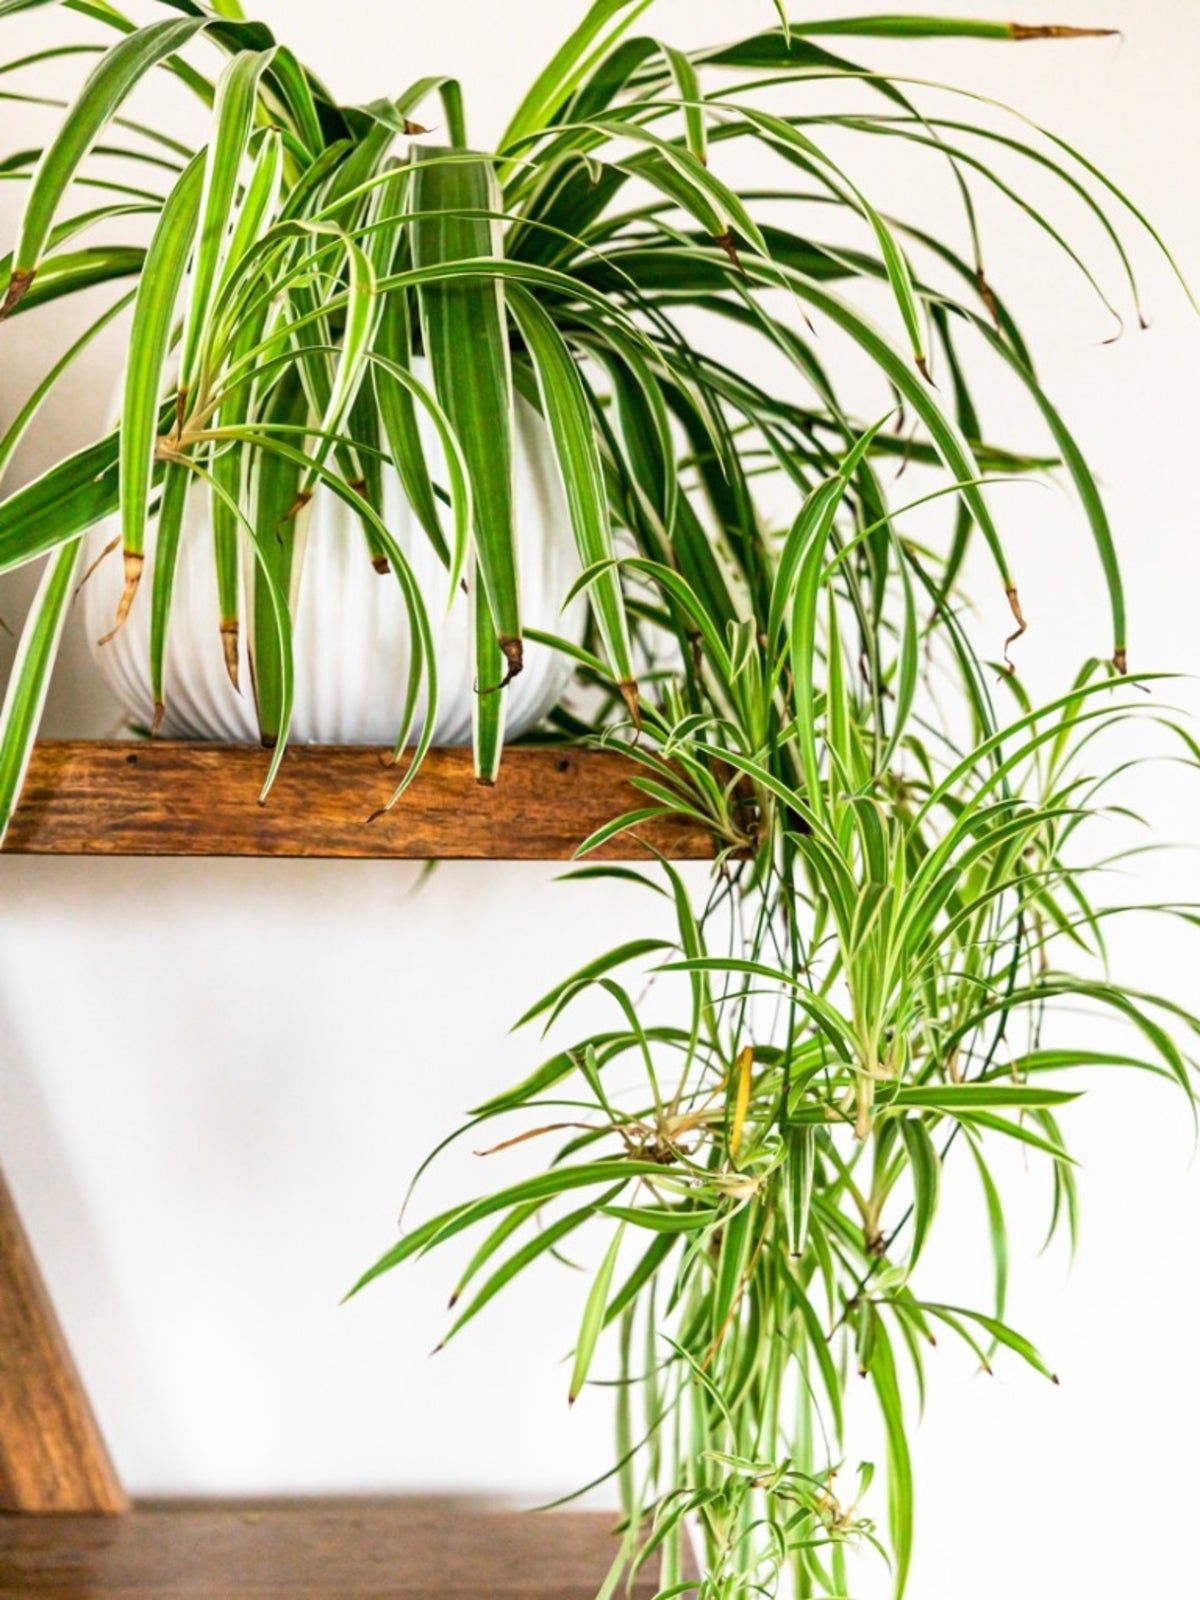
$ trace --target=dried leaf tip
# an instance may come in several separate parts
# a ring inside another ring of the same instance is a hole
[[[1002,326],[1000,316],[998,303],[990,285],[983,266],[979,264],[976,270],[976,283],[977,289],[988,315],[997,331],[1001,331]]]
[[[105,559],[121,546],[121,538],[118,534],[106,544],[98,556],[92,561],[83,574],[75,590],[73,598],[77,600],[84,587]]]
[[[390,565],[387,555],[379,554],[374,557],[372,561],[372,565],[376,573],[382,576],[387,576],[390,572]]]
[[[35,271],[16,269],[11,273],[3,302],[0,305],[0,322],[12,313],[28,291],[34,279]]]
[[[1015,666],[1009,655],[1009,649],[1027,630],[1027,623],[1022,610],[1016,586],[1010,583],[1005,588],[1005,594],[1018,627],[1004,640],[1004,660],[1007,670],[1011,673],[1015,671]]]
[[[507,671],[499,686],[504,689],[523,669],[523,640],[518,637],[505,636],[498,639],[498,644],[507,664]]]
[[[126,550],[124,554],[124,588],[118,604],[113,628],[97,642],[102,646],[110,642],[120,630],[127,618],[137,592],[145,562],[144,553]]]
[[[234,689],[240,692],[239,675],[239,621],[235,618],[222,618],[220,625],[220,631],[226,669]]]
[[[924,353],[918,353],[915,357],[915,364],[920,374],[931,387],[936,387],[932,377],[927,358]]]
[[[1029,25],[1009,23],[1011,37],[1018,42],[1038,40],[1056,40],[1120,36],[1120,30],[1115,28],[1041,24]]]
[[[154,705],[150,731],[152,737],[159,735],[165,714],[165,703],[161,700],[157,700]]]
[[[415,137],[427,134],[430,130],[426,127],[412,120],[405,119],[403,125],[403,132],[406,137]]]
[[[620,683],[619,690],[635,728],[640,732],[642,725],[639,688],[637,682],[632,680],[625,680]]]
[[[285,523],[294,519],[306,508],[313,498],[314,490],[310,488],[305,488],[299,492],[281,521]]]
[[[1127,653],[1124,647],[1115,650],[1111,660],[1111,664],[1114,670],[1118,675],[1123,676],[1127,674]]]
[[[737,245],[732,232],[726,231],[725,233],[715,236],[714,242],[719,245],[735,268],[740,272],[744,271],[738,251]]]

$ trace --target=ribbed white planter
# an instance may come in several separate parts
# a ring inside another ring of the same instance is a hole
[[[301,743],[392,744],[398,733],[410,659],[410,629],[397,579],[374,571],[360,522],[350,509],[328,490],[319,490],[309,507],[294,624],[296,678],[292,738]],[[241,692],[234,691],[224,664],[206,488],[198,484],[188,503],[181,540],[167,643],[164,736],[257,743],[258,733],[246,641],[246,571],[243,575]],[[565,501],[545,423],[530,405],[516,399],[515,486],[523,622],[528,626],[580,641],[584,618],[582,601],[561,612],[562,600],[580,569]],[[469,744],[475,695],[467,597],[460,591],[447,611],[447,575],[409,506],[396,475],[385,471],[385,518],[392,535],[407,556],[426,603],[437,646],[439,697],[434,737],[438,744]],[[96,642],[110,630],[123,583],[119,551],[102,560],[84,587],[83,621],[103,675],[135,722],[149,724],[153,715],[148,656],[155,531],[149,529],[144,577],[126,624],[106,646]],[[571,674],[562,654],[526,640],[523,672],[506,688],[506,737],[515,739],[538,723],[557,703]],[[421,418],[426,455],[434,482],[445,484],[444,460],[434,429]],[[120,530],[114,518],[92,532],[91,561]]]

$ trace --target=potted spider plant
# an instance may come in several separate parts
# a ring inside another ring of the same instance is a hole
[[[1097,220],[1135,309],[1140,301],[1127,229],[1168,250],[1130,198],[1065,142],[963,94],[934,106],[915,72],[861,67],[841,53],[855,39],[971,38],[1023,46],[1101,30],[903,15],[797,20],[780,7],[734,44],[688,52],[637,29],[648,0],[595,0],[527,91],[494,151],[473,149],[456,80],[422,79],[388,100],[348,107],[240,5],[162,0],[163,17],[137,28],[104,0],[63,0],[109,36],[45,148],[6,163],[28,194],[1,277],[5,319],[106,282],[129,303],[129,339],[115,427],[0,503],[0,571],[44,561],[0,720],[0,820],[11,814],[77,584],[101,663],[147,728],[262,738],[267,792],[291,738],[350,737],[413,748],[406,784],[433,740],[472,737],[480,779],[497,777],[505,728],[625,748],[646,803],[581,842],[576,877],[632,879],[673,908],[670,938],[631,937],[553,987],[521,1020],[557,1034],[522,1082],[475,1108],[461,1133],[502,1121],[494,1144],[559,1142],[529,1176],[406,1228],[357,1285],[470,1236],[447,1343],[519,1275],[565,1248],[595,1261],[572,1315],[570,1399],[615,1370],[621,1537],[602,1595],[654,1563],[661,1596],[848,1595],[860,1549],[881,1549],[903,1594],[913,1547],[912,1414],[930,1345],[949,1332],[988,1370],[1003,1359],[1052,1370],[1007,1318],[1008,1250],[995,1154],[1016,1146],[1049,1169],[1055,1228],[1073,1222],[1076,1192],[1064,1132],[1072,1068],[1145,1068],[1192,1100],[1191,1016],[1173,997],[1127,991],[1104,968],[1104,924],[1121,909],[1094,899],[1090,821],[1114,805],[1125,764],[1097,756],[1130,715],[1150,715],[1192,764],[1196,744],[1128,675],[1125,604],[1113,532],[1088,462],[1042,383],[975,220],[981,187],[1016,205],[1107,306],[1099,271],[1020,187],[1034,167]],[[1008,653],[1026,627],[995,485],[1049,471],[1072,483],[1110,597],[1104,642],[1049,705],[1030,703]],[[985,1202],[995,1295],[983,1309],[926,1286],[920,1268],[948,1161],[975,1172]],[[665,859],[614,869],[585,859],[606,838],[672,812],[700,819],[718,842],[712,888],[701,898]],[[968,253],[872,198],[871,157],[882,138],[952,178]],[[206,107],[209,131],[199,150],[132,120],[128,98],[151,71]],[[1023,387],[1046,434],[1033,451],[994,436],[970,377],[984,361]],[[996,639],[976,639],[963,611],[968,554],[978,547],[1013,618]],[[884,1505],[844,1406],[855,1373],[878,1397]],[[1080,1008],[1102,1012],[1131,1037],[1099,1051],[1071,1031]],[[5,462],[87,333],[23,406],[0,449]],[[150,147],[164,188],[117,183],[110,164]],[[89,229],[145,214],[146,243],[86,244]],[[598,994],[612,1007],[605,1030],[569,1032],[574,1002]],[[879,384],[869,401],[840,369],[843,347]],[[674,1003],[648,1017],[639,997],[647,973]],[[699,1576],[686,1570],[686,1527],[698,1531]],[[50,0],[0,0],[1,19]]]

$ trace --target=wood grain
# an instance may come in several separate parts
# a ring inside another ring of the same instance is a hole
[[[0,1600],[212,1600],[593,1600],[615,1551],[612,1516],[601,1514],[528,1514],[499,1511],[466,1502],[380,1501],[151,1505],[113,1523],[82,1519],[0,1519]],[[655,1593],[654,1562],[632,1593],[641,1600]]]
[[[408,791],[389,813],[368,819],[390,796],[403,768],[385,765],[380,750],[343,747],[298,747],[289,751],[266,805],[257,802],[269,758],[256,747],[127,741],[47,741],[37,745],[5,846],[6,852],[43,855],[282,857],[320,858],[565,860],[595,828],[648,801],[629,782],[637,767],[619,752],[531,746],[506,750],[499,782],[489,789],[474,782],[469,750],[434,749]],[[673,859],[711,859],[714,840],[702,826],[674,816],[641,826],[637,835]],[[621,835],[595,853],[597,859],[646,859],[646,851],[631,835]]]
[[[37,1513],[115,1514],[126,1510],[128,1503],[112,1466],[7,1187],[0,1174],[0,1509]]]

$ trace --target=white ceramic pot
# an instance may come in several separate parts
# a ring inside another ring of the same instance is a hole
[[[392,745],[398,733],[410,659],[410,631],[396,576],[374,571],[360,522],[348,507],[328,490],[319,490],[311,503],[294,615],[295,699],[291,736],[296,742]],[[240,694],[231,685],[224,662],[206,488],[196,485],[185,513],[167,642],[164,737],[257,743],[258,731],[246,643],[246,572],[243,576]],[[525,624],[579,642],[585,618],[582,601],[561,612],[562,601],[580,568],[546,423],[534,409],[518,396],[514,448],[522,613]],[[447,611],[447,576],[390,469],[385,470],[384,515],[389,529],[412,566],[437,642],[439,697],[434,737],[437,744],[469,744],[475,691],[467,598],[460,591]],[[154,713],[148,661],[155,529],[149,528],[145,572],[128,619],[108,645],[96,642],[110,630],[123,584],[119,550],[102,559],[84,587],[83,621],[101,672],[135,722],[148,726]],[[506,689],[506,738],[516,738],[539,722],[558,702],[571,673],[563,654],[526,640],[523,670]],[[444,458],[434,428],[420,418],[432,478],[445,484]],[[94,560],[120,530],[115,518],[92,532],[89,560]],[[425,712],[423,698],[415,727],[420,731]]]

